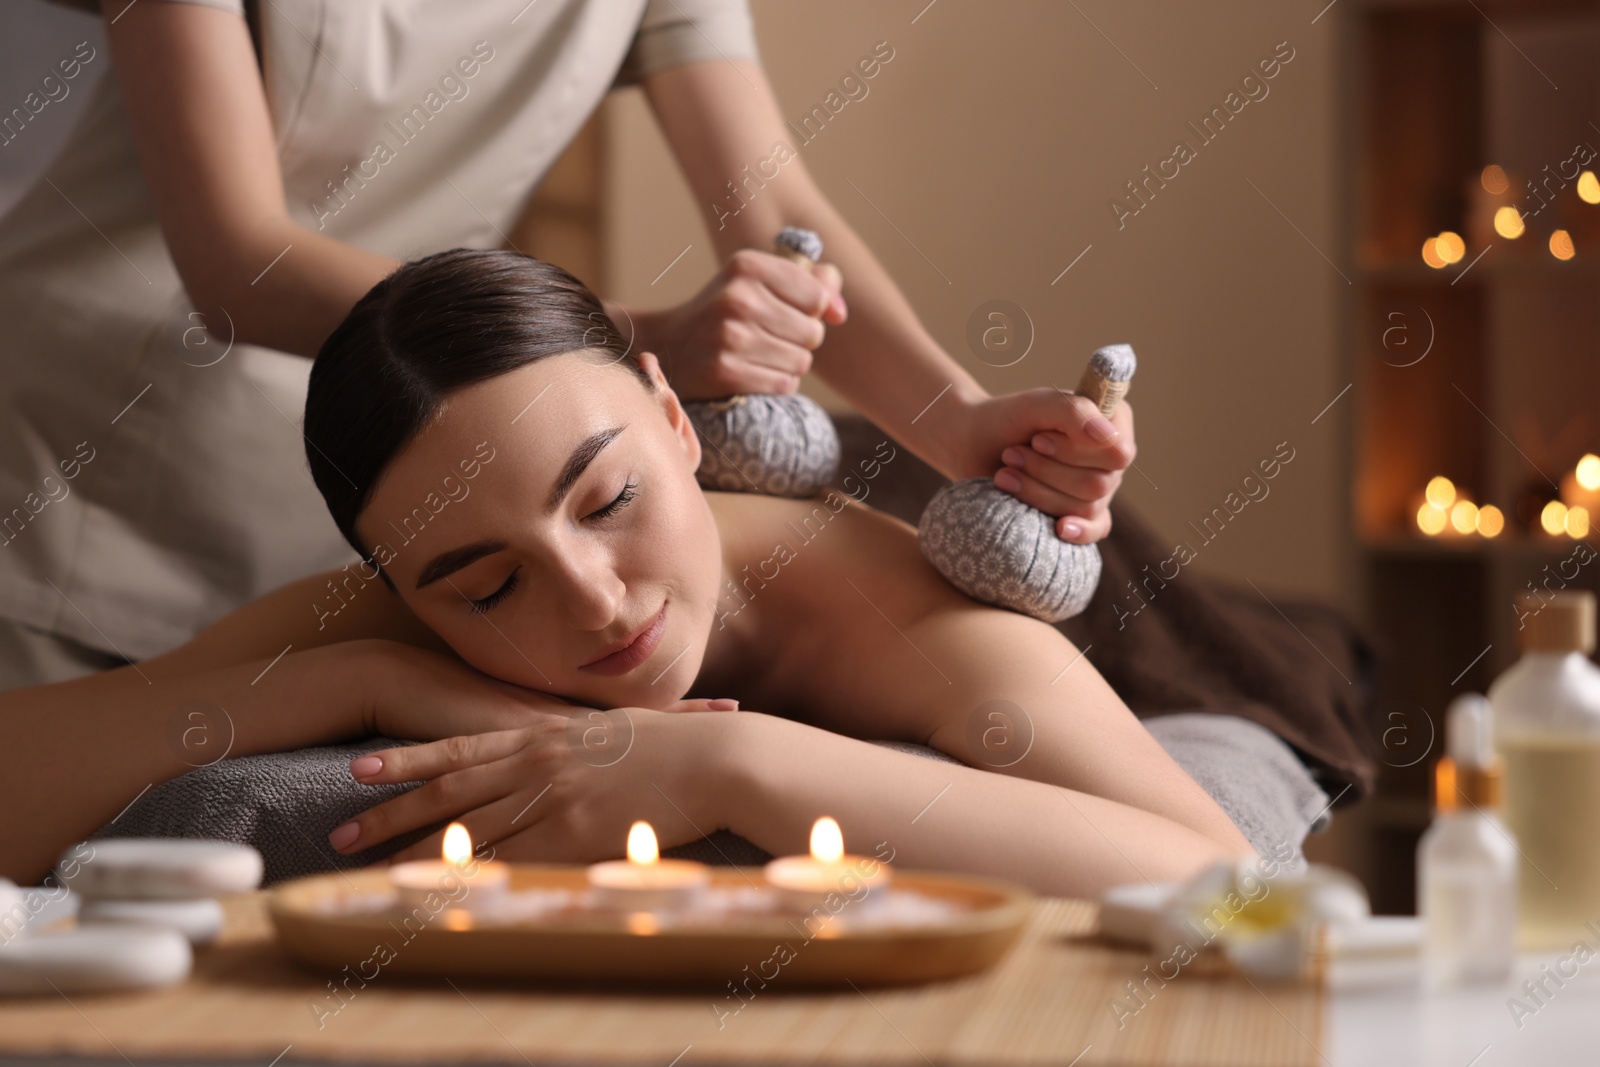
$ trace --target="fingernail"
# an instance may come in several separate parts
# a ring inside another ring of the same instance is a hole
[[[383,765],[380,757],[370,755],[357,758],[351,762],[350,769],[352,776],[358,779],[370,777],[380,772]]]
[[[1096,416],[1089,419],[1086,425],[1086,431],[1092,439],[1099,443],[1105,443],[1118,436],[1118,432],[1112,423],[1100,416]]]
[[[1083,528],[1079,523],[1072,521],[1063,522],[1062,529],[1062,535],[1065,540],[1074,540],[1081,536],[1083,532]]]
[[[1025,458],[1020,450],[1015,448],[1006,448],[1002,454],[1002,460],[1006,465],[1019,467],[1023,466],[1025,462]]]
[[[708,702],[708,709],[716,711],[735,711],[739,710],[739,703],[737,699],[723,698],[718,698]]]
[[[1022,482],[1011,470],[1002,470],[995,475],[994,482],[997,487],[1005,491],[1013,493],[1018,492],[1022,489]]]
[[[341,825],[329,834],[328,838],[330,846],[336,850],[343,850],[356,842],[360,832],[359,822],[351,821]]]
[[[1031,442],[1033,448],[1040,453],[1047,456],[1053,456],[1057,454],[1057,445],[1052,437],[1041,434],[1034,437]]]

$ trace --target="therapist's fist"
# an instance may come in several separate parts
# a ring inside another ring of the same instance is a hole
[[[798,390],[800,379],[811,368],[812,352],[823,343],[827,326],[843,324],[847,316],[838,269],[825,263],[808,268],[767,252],[744,250],[735,253],[696,296],[679,307],[636,315],[636,347],[658,353],[672,388],[685,400],[709,399],[744,393],[792,393]]]
[[[967,454],[963,477],[991,477],[997,487],[1057,519],[1054,529],[1062,540],[1085,545],[1102,539],[1111,531],[1110,503],[1136,455],[1132,409],[1126,401],[1120,402],[1108,421],[1088,399],[1045,386],[974,403],[965,413]]]

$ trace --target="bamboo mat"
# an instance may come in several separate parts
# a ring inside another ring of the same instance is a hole
[[[228,926],[220,943],[198,954],[195,973],[186,984],[159,992],[0,1001],[0,1056],[71,1055],[133,1062],[204,1057],[286,1067],[296,1059],[394,1064],[493,1063],[559,1065],[834,1064],[915,1065],[1218,1065],[1314,1065],[1322,1039],[1322,995],[1313,988],[1261,985],[1204,971],[1199,961],[1149,995],[1137,1013],[1113,1013],[1112,1000],[1135,1008],[1123,983],[1141,977],[1148,957],[1094,940],[1095,906],[1073,900],[1041,899],[1021,940],[999,966],[980,976],[917,988],[845,990],[837,993],[784,993],[780,976],[718,1025],[717,1012],[738,1006],[714,991],[612,992],[379,976],[320,1022],[311,1005],[338,1006],[325,983],[341,976],[300,970],[276,947],[260,893],[227,900]]]

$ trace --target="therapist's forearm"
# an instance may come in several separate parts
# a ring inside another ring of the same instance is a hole
[[[259,345],[311,358],[364,293],[398,266],[398,262],[331,238],[284,218],[264,225],[204,254],[197,263],[179,254],[176,260],[188,291],[208,330],[220,341]]]
[[[816,230],[823,239],[826,260],[838,266],[844,277],[849,320],[829,329],[825,343],[815,352],[814,372],[892,436],[949,477],[972,476],[963,466],[969,457],[950,448],[962,437],[949,431],[949,419],[959,414],[963,406],[986,398],[988,394],[929,334],[891,277],[862,240],[803,173],[783,175],[765,191],[773,194],[767,204],[756,198],[711,235],[722,258],[741,248],[766,248],[781,227],[792,224]]]
[[[0,694],[0,732],[7,740],[0,748],[0,875],[22,884],[37,884],[65,848],[111,821],[145,789],[217,759],[288,750],[358,737],[363,733],[368,675],[363,670],[363,650],[356,646],[334,646],[182,677],[143,676],[132,666],[53,685],[31,687]]]

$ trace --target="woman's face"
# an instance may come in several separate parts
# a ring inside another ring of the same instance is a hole
[[[648,353],[641,360],[658,386],[652,395],[627,369],[573,354],[547,358],[452,394],[437,417],[387,466],[356,528],[411,610],[469,663],[492,676],[598,707],[662,707],[683,697],[700,670],[722,578],[721,539],[694,475],[701,453],[694,431]]]

